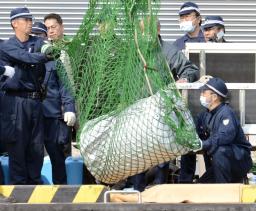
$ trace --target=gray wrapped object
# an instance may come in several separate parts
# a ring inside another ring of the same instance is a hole
[[[112,184],[131,176],[144,171],[153,166],[175,158],[190,151],[186,144],[182,145],[177,142],[176,133],[165,121],[166,113],[166,103],[162,94],[158,91],[155,95],[140,100],[135,103],[115,116],[107,115],[88,121],[84,126],[80,136],[80,145],[81,153],[84,158],[84,162],[89,170],[96,179],[105,183]],[[176,102],[175,107],[182,114],[188,129],[196,134],[192,116],[182,100],[174,95],[169,90],[168,97],[173,98],[172,101]],[[171,118],[178,128],[179,122],[176,113],[173,111],[169,114]],[[199,147],[199,137],[195,135],[195,140],[191,140]]]

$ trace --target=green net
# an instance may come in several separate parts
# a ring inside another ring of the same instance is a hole
[[[199,148],[199,144],[192,118],[178,91],[164,56],[162,54],[157,34],[157,16],[159,1],[141,0],[91,0],[88,11],[84,17],[82,25],[73,40],[67,43],[63,42],[58,45],[69,55],[72,73],[62,79],[68,78],[67,84],[73,92],[78,106],[80,130],[78,134],[82,154],[87,167],[98,180],[107,183],[115,183],[131,175],[144,171],[150,167],[174,158],[191,150]],[[60,76],[66,75],[68,71],[59,71]]]

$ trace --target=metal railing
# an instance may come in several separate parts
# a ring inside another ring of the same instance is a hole
[[[246,53],[250,53],[255,54],[255,62],[256,60],[256,43],[186,43],[186,48],[184,52],[187,58],[189,59],[190,55],[190,53],[197,53],[200,55],[199,56],[200,76],[207,74],[206,65],[206,54],[220,53],[224,53],[233,54],[237,53],[241,54]],[[255,76],[256,74],[256,61],[255,63]]]

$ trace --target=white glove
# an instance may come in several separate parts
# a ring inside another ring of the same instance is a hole
[[[201,78],[197,81],[201,83],[206,83],[212,78],[214,78],[210,75],[205,75],[201,76]]]
[[[199,139],[199,144],[197,148],[198,149],[194,149],[193,152],[195,152],[195,153],[202,150],[203,148],[203,144],[201,139]]]
[[[50,42],[46,42],[41,48],[41,53],[43,53],[47,55],[49,55],[53,53],[53,46]]]
[[[67,126],[74,126],[74,125],[76,121],[76,116],[74,112],[65,112],[64,115],[64,120],[67,124]]]
[[[2,74],[11,78],[13,77],[15,73],[15,69],[13,67],[9,66],[4,66],[5,68],[5,72]]]

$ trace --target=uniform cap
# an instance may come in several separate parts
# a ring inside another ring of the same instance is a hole
[[[207,83],[200,88],[202,90],[211,90],[220,96],[226,98],[228,93],[228,90],[226,86],[224,81],[222,79],[218,78],[211,78]]]
[[[34,34],[43,33],[47,34],[47,29],[45,25],[46,24],[44,24],[41,22],[35,22],[32,27],[32,33]]]
[[[196,4],[192,2],[185,2],[181,7],[179,11],[179,15],[181,16],[182,15],[188,14],[194,11],[200,14],[200,10],[197,4]]]
[[[201,26],[204,28],[210,28],[215,26],[220,25],[224,27],[224,22],[221,16],[206,16],[205,19],[205,21],[203,25]]]
[[[10,21],[11,21],[17,18],[27,18],[32,19],[33,17],[28,8],[24,7],[20,8],[16,8],[11,11],[10,16]]]

